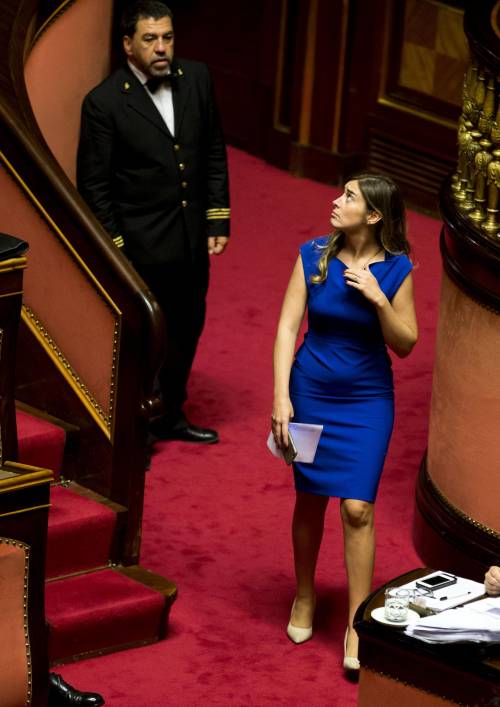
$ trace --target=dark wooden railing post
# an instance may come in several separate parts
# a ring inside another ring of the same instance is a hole
[[[23,285],[23,272],[27,262],[25,257],[19,257],[19,252],[24,252],[27,248],[27,244],[16,238],[0,233],[0,464],[5,460],[13,461],[17,459],[17,440],[14,393],[15,389],[15,370],[17,338],[22,301]]]
[[[0,673],[0,703],[14,707],[42,707],[47,704],[48,680],[48,651],[47,630],[45,622],[45,566],[50,487],[53,477],[51,471],[7,461],[0,465],[0,568],[1,590],[0,615],[0,661],[4,668]]]
[[[44,604],[44,583],[50,485],[53,476],[50,471],[16,463],[17,445],[14,391],[17,336],[20,318],[23,288],[23,274],[27,260],[21,255],[28,248],[26,243],[14,237],[0,234],[0,597],[0,663],[8,668],[0,671],[0,702],[11,707],[41,706],[47,703],[48,676],[47,639]]]

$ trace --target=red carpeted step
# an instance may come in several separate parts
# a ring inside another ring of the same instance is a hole
[[[72,573],[91,568],[101,567],[110,561],[112,543],[117,519],[116,511],[96,501],[82,496],[69,488],[54,486],[51,490],[51,505],[49,516],[46,573],[46,577],[53,577]]]
[[[57,480],[61,471],[65,440],[65,430],[47,421],[31,415],[21,410],[16,411],[19,457],[19,462],[52,470]]]
[[[165,634],[168,608],[173,598],[123,574],[129,567],[121,571],[108,569],[46,583],[46,617],[49,624],[49,654],[51,662],[60,662],[85,654],[109,651],[154,642]],[[147,573],[156,580],[161,579],[151,573]]]

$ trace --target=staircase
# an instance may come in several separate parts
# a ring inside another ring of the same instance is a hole
[[[41,705],[46,691],[46,637],[43,612],[43,571],[45,555],[46,615],[49,625],[50,660],[56,663],[155,641],[165,635],[169,608],[177,593],[174,584],[139,567],[148,421],[155,413],[154,381],[163,359],[166,336],[164,320],[156,300],[85,204],[75,188],[76,155],[82,97],[111,71],[114,0],[54,3],[37,0],[0,0],[3,20],[0,24],[0,44],[4,60],[0,64],[0,230],[29,244],[28,254],[0,261],[3,288],[0,300],[0,463],[0,495],[4,562],[8,565],[12,551],[16,556],[16,572],[25,572],[29,554],[27,605],[20,619],[31,640],[21,639],[22,667],[16,685],[24,691],[24,677]],[[94,44],[83,72],[74,72],[64,59],[65,37],[75,37],[77,53]],[[53,470],[50,510],[48,514],[49,474],[44,469]],[[13,400],[22,401],[17,407],[18,446]],[[1,659],[12,659],[6,645]],[[44,545],[48,520],[47,553]]]
[[[47,419],[18,408],[17,417],[20,463],[51,469],[55,475],[51,490],[46,567],[46,617],[49,627],[49,657],[52,664],[60,663],[127,648],[149,644],[166,636],[169,609],[176,596],[176,586],[169,581],[137,565],[125,567],[115,563],[117,551],[127,520],[127,509],[74,482],[66,482],[62,476],[65,452],[77,438],[78,430],[73,426]]]

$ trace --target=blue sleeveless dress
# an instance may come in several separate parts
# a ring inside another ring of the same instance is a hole
[[[393,381],[391,363],[374,306],[358,291],[345,283],[343,273],[347,266],[335,256],[329,262],[327,279],[321,284],[310,283],[310,276],[318,273],[317,264],[329,237],[322,237],[304,244],[300,250],[308,296],[308,331],[296,355],[290,378],[290,395],[294,410],[294,422],[311,423],[324,425],[314,463],[293,463],[296,490],[308,493],[374,502],[393,426],[394,412]],[[385,261],[372,263],[369,267],[388,299],[392,299],[413,266],[406,255],[395,256],[385,252]]]

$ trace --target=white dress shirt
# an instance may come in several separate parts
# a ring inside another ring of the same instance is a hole
[[[172,89],[170,85],[166,83],[160,86],[155,93],[152,93],[145,84],[149,78],[133,64],[128,60],[128,66],[144,87],[145,90],[155,105],[168,128],[173,137],[175,128]]]

